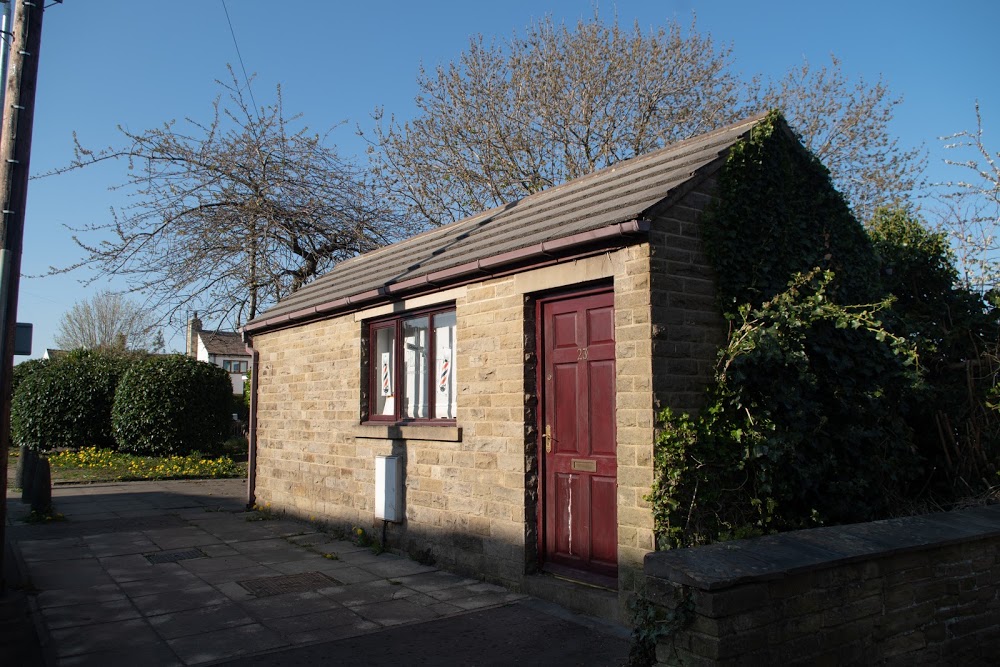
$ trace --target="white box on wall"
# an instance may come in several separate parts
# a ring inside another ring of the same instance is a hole
[[[376,456],[375,485],[376,500],[375,517],[390,522],[401,522],[403,518],[402,500],[403,496],[402,473],[402,462],[400,456]]]

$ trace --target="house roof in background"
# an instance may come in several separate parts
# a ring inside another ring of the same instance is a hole
[[[241,334],[233,332],[221,332],[201,331],[197,333],[210,355],[223,356],[249,356],[245,343],[243,342]]]
[[[524,263],[532,249],[549,256],[567,248],[572,244],[556,242],[561,239],[595,243],[606,237],[643,233],[643,214],[698,177],[703,169],[716,161],[765,117],[763,113],[740,122],[613,165],[504,206],[441,227],[339,263],[330,272],[291,295],[247,324],[244,330],[251,332],[311,319],[337,311],[360,309],[380,300],[399,297],[403,293],[454,284],[475,274],[485,276],[501,267]]]

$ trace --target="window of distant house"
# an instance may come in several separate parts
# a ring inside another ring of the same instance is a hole
[[[369,323],[369,378],[370,384],[369,419],[373,421],[418,421],[454,420],[456,415],[455,343],[456,317],[454,309],[404,315]]]
[[[222,367],[225,371],[232,373],[246,373],[248,368],[248,362],[245,360],[223,360]]]

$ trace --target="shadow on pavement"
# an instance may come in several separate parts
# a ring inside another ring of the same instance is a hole
[[[484,667],[514,665],[550,665],[588,667],[625,665],[629,647],[628,639],[604,629],[589,628],[576,622],[552,615],[545,608],[553,606],[535,601],[527,601],[438,620],[387,629],[372,635],[365,635],[214,664],[234,667],[251,664],[255,667],[313,667],[317,665],[364,665],[368,667],[426,666],[455,667]]]

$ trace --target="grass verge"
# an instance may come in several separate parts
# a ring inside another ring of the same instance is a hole
[[[177,479],[239,478],[246,475],[246,463],[234,462],[230,457],[206,458],[196,453],[188,456],[144,457],[90,447],[77,450],[54,453],[47,456],[50,464],[53,483],[77,483]],[[16,465],[16,451],[11,451],[12,465]]]

